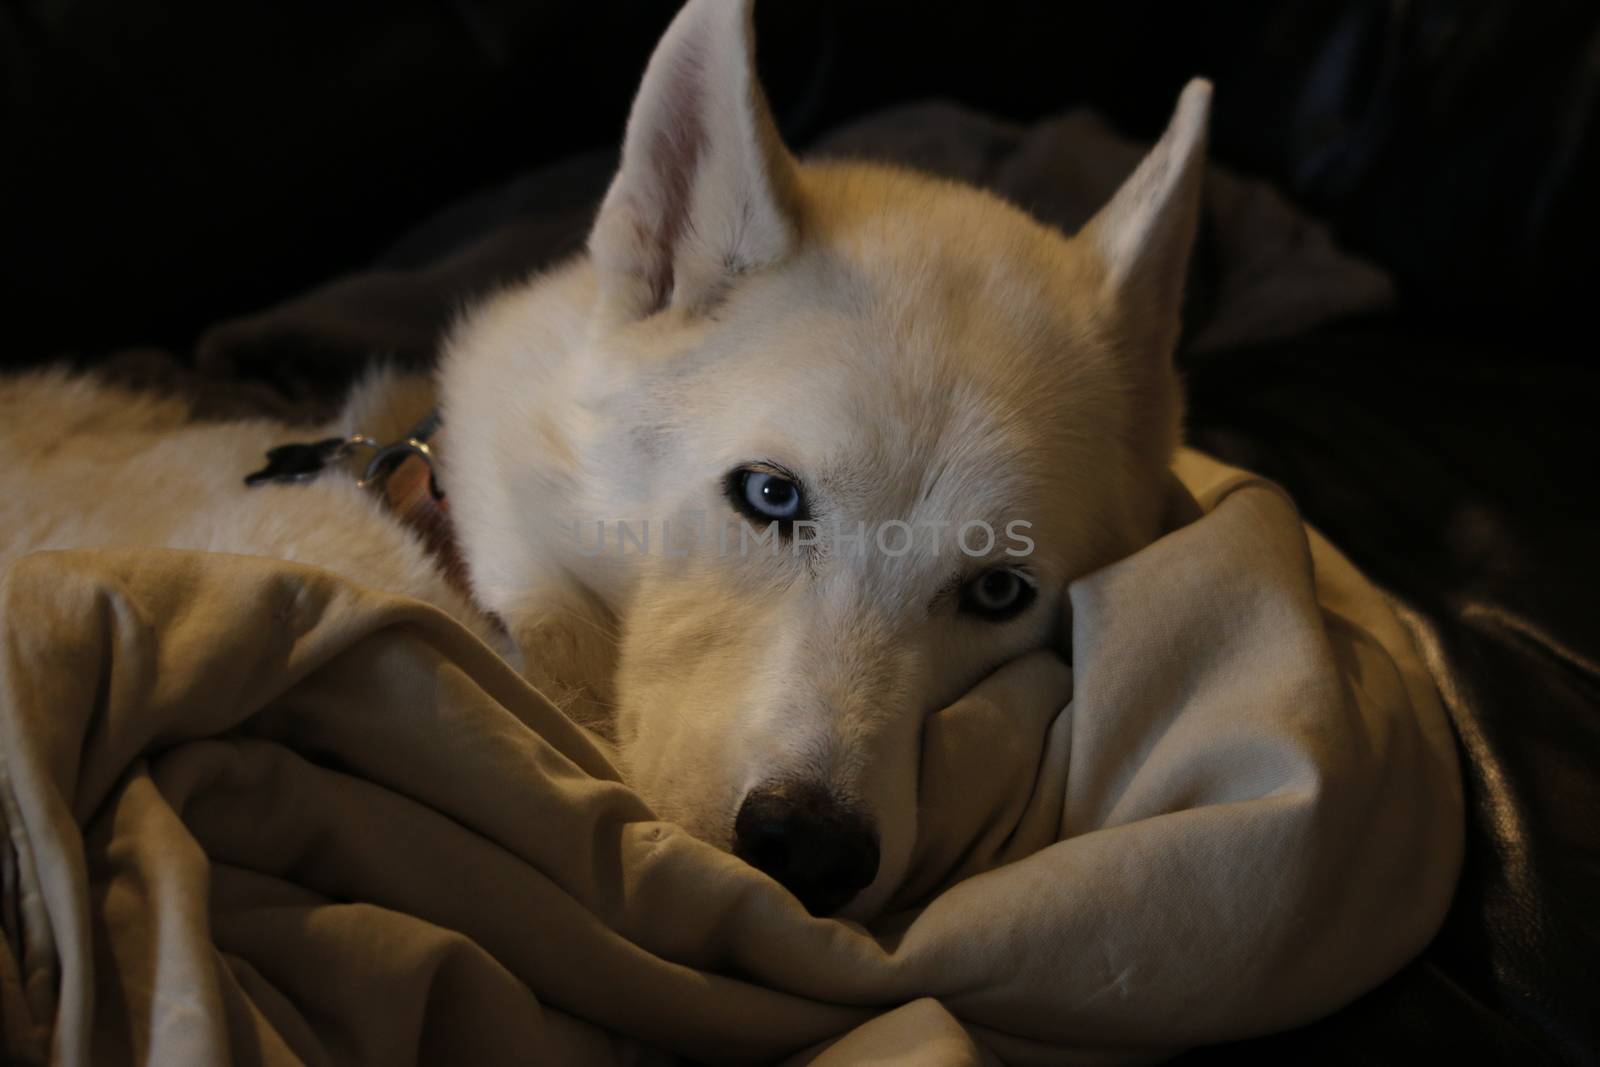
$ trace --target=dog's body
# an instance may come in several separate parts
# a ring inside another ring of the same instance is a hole
[[[879,908],[906,871],[916,828],[915,791],[921,720],[1003,661],[1059,638],[1065,583],[1155,537],[1181,404],[1171,361],[1184,263],[1193,234],[1208,90],[1191,86],[1164,141],[1087,231],[1072,241],[975,190],[878,167],[795,163],[778,141],[753,77],[747,3],[690,0],[653,58],[630,121],[623,162],[583,259],[490,298],[462,319],[447,345],[436,383],[375,374],[326,433],[396,437],[437,404],[445,429],[440,473],[472,592],[463,594],[379,499],[336,471],[308,484],[246,488],[241,479],[272,445],[318,435],[262,422],[191,426],[182,407],[49,373],[0,386],[0,433],[15,460],[0,473],[8,559],[37,548],[115,543],[201,548],[305,561],[436,605],[476,630],[613,739],[619,766],[660,815],[772,872],[817,912]],[[702,529],[770,517],[780,533],[766,544],[674,539],[668,530]],[[593,551],[604,524],[640,523],[656,531],[654,549]],[[1028,532],[1025,558],[1004,535],[977,553],[952,537],[966,523]],[[872,532],[894,524],[944,533],[891,553]]]

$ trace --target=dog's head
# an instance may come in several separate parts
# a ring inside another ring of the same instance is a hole
[[[554,381],[498,379],[507,395],[492,419],[499,510],[477,508],[470,522],[497,526],[488,539],[464,530],[475,579],[514,630],[556,572],[574,575],[607,603],[619,622],[614,738],[629,781],[663,816],[773,874],[815,911],[865,915],[882,905],[906,871],[915,835],[919,743],[924,718],[1002,662],[1061,637],[1066,583],[1145,544],[1157,533],[1167,467],[1178,439],[1181,400],[1171,360],[1186,261],[1195,229],[1209,87],[1191,83],[1163,140],[1098,216],[1073,239],[974,189],[869,165],[797,163],[780,142],[754,74],[749,3],[690,0],[652,57],[629,122],[621,166],[590,236],[590,265],[542,292],[510,293],[459,335],[454,360],[516,359],[515,348],[555,343],[516,328],[549,312],[549,300],[586,303],[585,327],[556,340],[574,351]],[[552,512],[560,510],[569,546],[552,553]]]

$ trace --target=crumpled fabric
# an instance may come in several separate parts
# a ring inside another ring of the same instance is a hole
[[[1444,917],[1461,859],[1462,794],[1452,737],[1414,642],[1382,594],[1300,519],[1284,493],[1263,480],[1187,451],[1176,466],[1193,517],[1146,549],[1072,584],[1072,667],[1047,650],[1006,666],[925,725],[919,844],[899,905],[869,927],[813,917],[774,881],[652,816],[593,742],[468,632],[435,610],[313,569],[265,559],[155,549],[35,553],[14,565],[0,584],[0,1032],[7,1062],[316,1064],[772,1062],[1105,1063],[1154,1061],[1184,1047],[1279,1029],[1323,1015],[1377,984],[1422,948]]]

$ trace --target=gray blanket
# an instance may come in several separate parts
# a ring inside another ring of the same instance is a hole
[[[354,372],[378,358],[416,367],[431,364],[440,336],[464,303],[580,250],[616,159],[604,151],[542,169],[456,204],[401,238],[366,270],[343,277],[261,313],[218,324],[201,338],[193,368],[151,351],[125,353],[115,371],[136,384],[187,389],[204,417],[264,413],[311,421],[325,416]],[[1340,318],[1383,311],[1394,301],[1394,285],[1383,271],[1335,247],[1327,228],[1295,210],[1271,187],[1214,166],[1208,170],[1205,205],[1185,309],[1184,352],[1193,356],[1288,337]],[[1092,112],[1080,110],[1024,128],[946,104],[934,103],[883,113],[836,132],[812,148],[814,155],[866,158],[930,171],[992,189],[1043,219],[1073,233],[1103,203],[1149,147],[1117,136]]]

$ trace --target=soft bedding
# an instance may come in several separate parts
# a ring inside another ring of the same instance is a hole
[[[1267,483],[1188,452],[1178,469],[1201,514],[1137,555],[1074,583],[1072,668],[1047,651],[1012,664],[927,722],[921,783],[922,835],[902,903],[871,929],[812,917],[780,887],[733,858],[654,820],[589,739],[465,631],[436,611],[299,566],[255,558],[159,551],[37,553],[11,569],[0,600],[0,793],[6,834],[0,1008],[8,1060],[27,1063],[630,1063],[681,1056],[706,1061],[858,1062],[869,1053],[915,1063],[1143,1062],[1188,1045],[1285,1027],[1328,1011],[1375,984],[1422,947],[1445,914],[1461,853],[1461,799],[1453,744],[1430,680],[1394,610]]]

